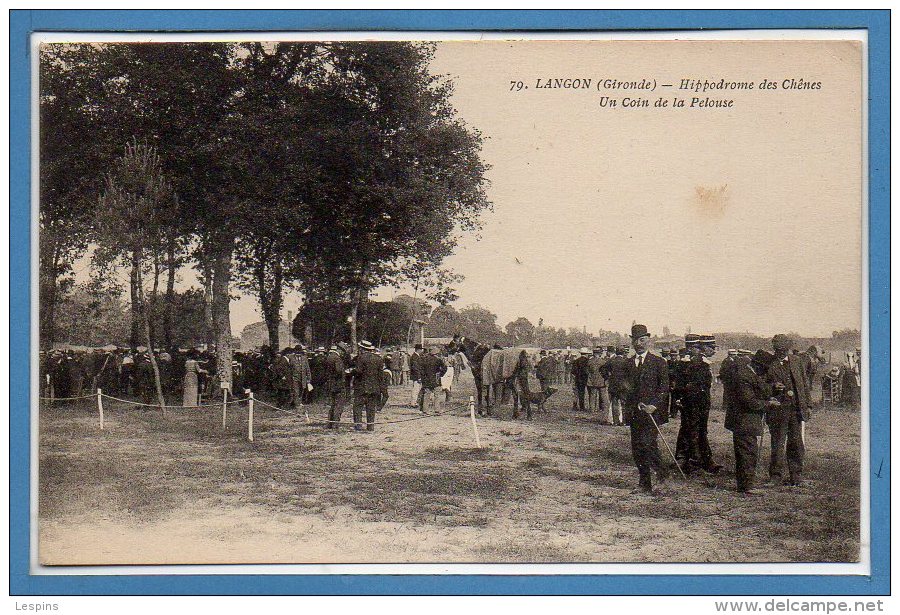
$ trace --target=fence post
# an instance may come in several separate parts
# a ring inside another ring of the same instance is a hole
[[[480,449],[481,447],[477,426],[475,414],[475,404],[474,397],[470,395],[469,400],[469,409],[472,426],[475,439],[476,447]]]
[[[104,430],[104,411],[102,401],[102,389],[98,387],[96,395],[99,413],[99,424],[100,430]]]
[[[228,389],[224,387],[222,389],[223,393],[222,412],[222,425],[223,431],[226,430],[226,419],[227,403],[227,399]]]
[[[254,395],[252,391],[249,391],[249,400],[248,404],[249,408],[248,417],[248,440],[252,443],[254,438],[253,435],[254,407]]]

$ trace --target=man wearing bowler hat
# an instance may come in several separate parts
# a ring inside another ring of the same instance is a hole
[[[667,412],[669,389],[668,370],[665,360],[648,352],[652,343],[646,325],[634,324],[631,330],[631,335],[635,356],[627,359],[628,373],[626,392],[626,404],[631,416],[630,426],[632,454],[639,473],[639,482],[640,490],[645,493],[652,493],[652,474],[655,470],[659,480],[664,481],[668,475],[668,468],[661,458],[658,439],[658,426],[668,422]]]

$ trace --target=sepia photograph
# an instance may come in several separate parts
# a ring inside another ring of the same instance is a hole
[[[33,210],[34,325],[32,430],[36,556],[39,568],[229,564],[869,564],[866,244],[866,42],[850,30],[824,35],[530,37],[372,34],[346,37],[46,35],[33,48],[37,204]]]

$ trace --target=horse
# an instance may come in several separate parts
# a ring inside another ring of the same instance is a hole
[[[540,391],[530,391],[528,379],[532,366],[526,350],[518,348],[492,348],[485,353],[481,360],[481,387],[487,391],[493,389],[495,404],[491,404],[489,395],[487,402],[487,415],[498,400],[501,404],[511,396],[513,401],[513,419],[519,418],[519,408],[525,411],[527,420],[532,418],[532,403],[542,408],[545,401],[556,391],[552,388]]]
[[[471,368],[476,390],[476,406],[479,415],[484,415],[485,411],[484,408],[487,407],[487,414],[490,414],[490,393],[489,389],[483,386],[482,371],[482,362],[486,354],[491,350],[490,346],[485,345],[471,339],[462,337],[459,344],[459,349],[465,356]],[[484,397],[484,404],[481,402]]]

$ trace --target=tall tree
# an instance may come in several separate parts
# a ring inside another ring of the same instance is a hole
[[[225,135],[241,139],[241,147],[230,149],[226,159],[234,175],[243,179],[235,183],[233,192],[239,203],[236,214],[242,221],[239,230],[242,238],[236,253],[237,284],[256,297],[268,329],[270,344],[279,348],[279,326],[284,292],[300,275],[303,260],[300,246],[311,232],[307,208],[311,185],[315,183],[314,162],[318,154],[316,134],[322,119],[319,108],[320,98],[315,94],[316,74],[324,69],[316,43],[273,44],[248,43],[243,45],[236,67],[240,94],[224,127]]]
[[[517,344],[530,344],[534,342],[535,332],[535,327],[526,317],[520,317],[506,325],[505,330],[512,343]]]
[[[456,245],[459,232],[477,230],[480,213],[490,205],[484,193],[487,167],[480,158],[481,136],[458,119],[449,98],[453,90],[449,81],[431,74],[428,67],[435,47],[424,44],[390,42],[386,43],[333,43],[324,48],[327,65],[322,93],[328,115],[318,131],[322,150],[318,157],[317,182],[310,195],[309,219],[315,231],[305,243],[308,285],[320,284],[327,277],[331,289],[339,288],[349,302],[352,324],[362,301],[373,287],[424,280],[424,272],[437,270]]]
[[[73,283],[73,263],[88,247],[93,221],[93,208],[102,180],[103,158],[93,139],[88,138],[99,113],[89,93],[99,69],[96,48],[88,46],[42,45],[40,55],[40,120],[41,124],[39,154],[40,163],[39,256],[40,344],[49,348],[56,339],[57,306]]]
[[[152,298],[148,301],[144,287],[143,274],[149,262],[153,263],[164,248],[162,226],[174,210],[175,196],[171,184],[162,171],[162,166],[155,148],[138,142],[132,142],[126,146],[123,156],[117,161],[105,176],[105,186],[96,210],[96,223],[100,240],[110,250],[120,252],[132,266],[132,277],[137,288],[137,310],[154,375],[160,408],[165,404],[150,326],[150,315],[153,303]]]
[[[210,242],[201,253],[207,270],[228,269],[230,254],[222,255],[233,242],[232,232],[223,232],[222,220],[228,220],[233,199],[225,198],[219,165],[222,144],[217,136],[222,119],[227,115],[235,95],[233,73],[234,43],[180,43],[176,44],[56,44],[41,46],[42,179],[41,218],[42,286],[48,290],[41,295],[42,329],[51,329],[54,284],[68,269],[66,265],[84,246],[91,234],[92,215],[78,215],[71,208],[89,209],[103,190],[102,174],[120,154],[122,145],[134,138],[158,148],[164,173],[171,179],[183,209],[164,222],[171,228],[166,253],[160,260],[168,270],[167,301],[174,296],[174,276],[179,265],[178,247],[185,247],[190,234]],[[227,312],[229,271],[222,271],[218,313]],[[230,359],[218,363],[230,371]],[[57,237],[69,242],[60,246]]]
[[[469,337],[486,344],[503,343],[507,340],[505,336],[497,324],[497,315],[486,308],[476,304],[464,308],[459,311],[460,316],[468,323],[467,328],[470,332]]]
[[[180,223],[176,236],[194,235],[198,264],[204,275],[210,295],[210,327],[215,334],[219,379],[231,383],[230,289],[233,254],[239,221],[234,215],[238,202],[232,191],[234,176],[228,174],[222,153],[234,146],[234,140],[222,139],[222,125],[231,112],[237,89],[234,69],[235,45],[224,43],[178,43],[174,44],[110,44],[101,47],[103,109],[105,116],[102,127],[106,140],[115,139],[120,143],[134,136],[157,148],[163,168],[179,197],[180,212],[168,221]]]

